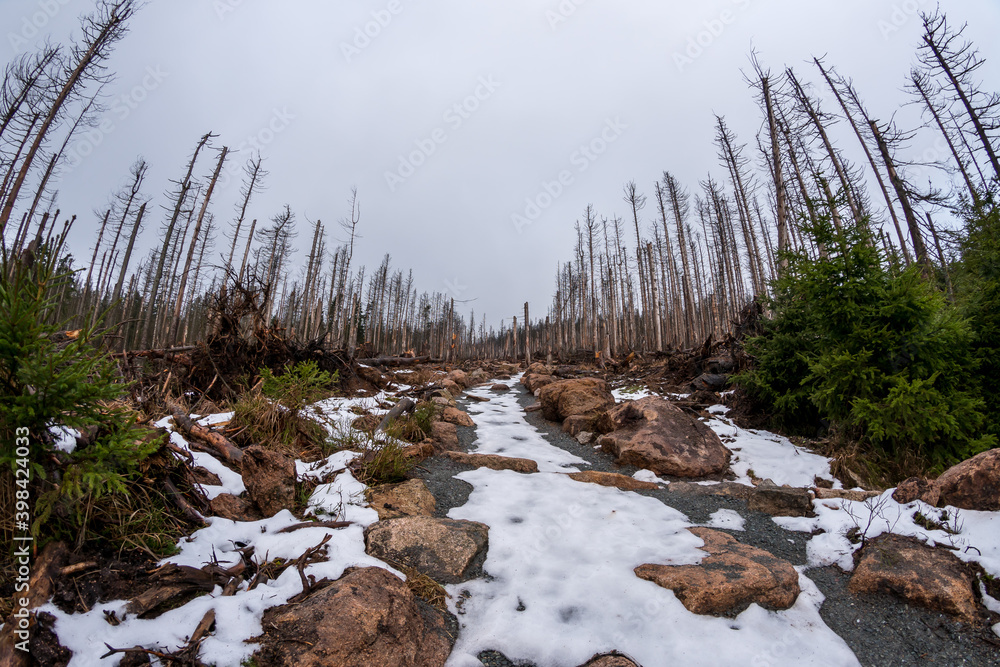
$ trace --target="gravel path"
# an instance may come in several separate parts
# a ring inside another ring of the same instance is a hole
[[[834,567],[809,569],[806,573],[826,597],[820,613],[827,625],[845,640],[864,667],[928,664],[939,665],[1000,666],[1000,644],[989,628],[977,629],[952,621],[949,617],[909,606],[889,595],[854,596],[847,591],[848,575]],[[684,513],[694,523],[707,523],[711,514],[721,509],[736,510],[745,520],[745,531],[728,531],[742,542],[761,548],[796,565],[807,563],[806,544],[811,535],[783,530],[768,515],[749,511],[745,502],[735,498],[680,494],[662,490],[640,492]],[[441,457],[431,457],[417,469],[416,475],[425,480],[437,503],[436,516],[445,517],[449,511],[466,503],[473,489],[471,485],[453,476],[471,468]],[[631,475],[638,469],[628,466],[616,466],[610,456],[563,433],[559,425],[543,419],[538,412],[526,414],[527,422],[541,431],[548,442],[586,460],[593,470]],[[523,662],[514,662],[493,650],[477,656],[485,667],[545,667]],[[461,450],[468,451],[476,442],[476,428],[458,427]],[[519,384],[512,390],[518,392],[518,401],[523,409],[536,400]]]

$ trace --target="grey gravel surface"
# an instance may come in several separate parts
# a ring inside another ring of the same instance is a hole
[[[819,612],[827,625],[845,640],[864,667],[892,667],[917,664],[980,667],[1000,667],[1000,641],[987,626],[975,629],[944,616],[910,606],[887,594],[856,596],[847,591],[848,574],[835,567],[810,569],[806,572],[827,598]],[[712,513],[724,508],[736,511],[745,519],[745,531],[728,531],[742,542],[765,550],[796,565],[807,563],[806,545],[811,535],[783,530],[768,515],[749,511],[744,501],[732,498],[672,493],[667,489],[640,492],[684,513],[693,523],[706,523]],[[426,481],[437,502],[436,516],[444,517],[452,509],[466,503],[473,488],[468,483],[455,479],[454,475],[471,468],[440,457],[431,457],[413,473]],[[525,415],[529,423],[539,429],[549,442],[586,460],[592,470],[632,475],[638,470],[632,466],[617,466],[610,456],[563,433],[559,424],[547,421],[537,412]],[[478,656],[484,667],[545,667],[522,661],[513,661],[496,651],[485,651]],[[468,451],[475,443],[475,429],[458,427],[461,450]],[[522,408],[534,403],[535,399],[521,385],[514,387]],[[783,666],[781,646],[775,648],[773,666]]]

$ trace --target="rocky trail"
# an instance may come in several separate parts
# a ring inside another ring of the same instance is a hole
[[[420,462],[405,483],[368,489],[351,474],[355,452],[343,451],[310,465],[254,448],[244,450],[242,476],[207,452],[191,450],[169,417],[160,422],[175,443],[216,479],[205,486],[215,517],[179,545],[180,553],[161,562],[160,577],[203,577],[201,592],[153,617],[154,600],[103,600],[82,611],[54,601],[42,609],[44,622],[65,652],[57,665],[107,665],[161,664],[422,666],[657,667],[672,665],[1000,665],[1000,605],[991,575],[1000,575],[1000,512],[934,508],[920,500],[844,488],[831,474],[829,461],[771,433],[744,430],[726,419],[723,405],[695,411],[685,396],[652,397],[635,388],[611,393],[601,380],[559,378],[529,373],[478,385],[444,380],[433,398],[443,414]],[[328,399],[312,409],[335,430],[357,417],[359,405],[374,411],[384,403],[382,394],[372,399]],[[304,511],[293,512],[296,483],[311,489]],[[209,428],[229,415],[211,415],[198,421]],[[176,661],[186,646],[188,663]]]

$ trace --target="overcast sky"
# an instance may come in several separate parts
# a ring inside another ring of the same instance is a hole
[[[919,9],[933,10],[933,2],[873,0],[722,0],[700,3],[657,0],[348,0],[151,0],[131,23],[131,33],[116,51],[103,128],[77,140],[59,185],[61,210],[79,215],[73,250],[83,257],[96,238],[93,210],[103,207],[140,153],[151,165],[145,193],[163,206],[169,178],[179,178],[198,138],[210,130],[219,135],[215,145],[241,150],[230,163],[231,183],[218,192],[212,208],[219,222],[233,220],[241,165],[259,143],[270,177],[249,214],[264,221],[289,203],[299,220],[299,245],[309,243],[308,220],[321,219],[331,227],[347,213],[350,188],[358,187],[363,212],[356,258],[372,267],[388,252],[397,268],[413,268],[420,291],[447,291],[496,323],[517,313],[527,299],[538,314],[549,305],[557,262],[572,257],[573,225],[589,202],[603,215],[625,214],[621,186],[633,178],[647,194],[665,169],[693,189],[710,171],[722,180],[712,143],[714,114],[724,115],[743,142],[752,144],[762,120],[742,75],[752,44],[771,69],[792,65],[814,81],[807,60],[818,54],[853,79],[877,118],[910,118],[901,89],[920,35]],[[93,6],[93,0],[1,0],[2,61],[30,48],[43,36],[64,40]],[[989,89],[1000,90],[1000,2],[968,0],[945,5],[952,23],[970,22],[968,33],[989,61],[981,73]],[[144,247],[154,244],[159,218],[145,226]],[[931,143],[914,147],[915,153],[935,151]],[[206,159],[200,169],[207,178],[212,167]]]

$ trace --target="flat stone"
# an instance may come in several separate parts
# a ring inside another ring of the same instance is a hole
[[[365,530],[366,553],[389,563],[413,568],[439,582],[448,584],[457,583],[472,578],[470,571],[480,555],[484,554],[488,547],[488,526],[476,522],[426,517],[406,517],[377,522]]]
[[[779,610],[790,608],[795,602],[800,592],[797,572],[791,564],[765,551],[739,542],[728,534],[705,528],[690,528],[690,532],[701,538],[705,543],[702,549],[709,554],[697,565],[641,565],[634,570],[637,576],[673,591],[686,609],[697,614],[722,614],[739,611],[754,602],[768,609]]]
[[[628,476],[615,473],[594,471],[582,471],[584,472],[569,473],[568,476],[572,479],[576,481],[595,484],[608,487],[612,487],[627,491],[650,490],[659,490],[659,485],[652,482],[646,482],[640,481]]]
[[[378,512],[380,520],[384,520],[409,516],[433,516],[436,506],[436,500],[427,487],[426,483],[420,479],[415,479],[399,484],[378,486],[371,490],[369,505]]]
[[[832,489],[820,487],[812,488],[812,490],[817,500],[846,500],[858,502],[863,502],[871,498],[882,494],[877,491],[854,490],[840,489]]]
[[[802,517],[813,516],[812,497],[807,489],[799,488],[781,487],[769,485],[762,485],[757,487],[751,492],[748,503],[748,508],[753,511],[763,512],[772,516],[781,516]]]
[[[684,495],[727,497],[747,501],[755,488],[750,486],[732,482],[725,482],[704,485],[685,482],[673,482],[666,488],[669,492]]]
[[[956,616],[969,623],[976,623],[979,617],[974,590],[974,581],[966,565],[945,549],[930,547],[913,538],[890,534],[886,534],[868,542],[861,551],[860,560],[848,584],[848,590],[854,594],[881,592],[889,592],[913,605]]]
[[[526,474],[538,472],[537,462],[529,459],[506,457],[496,455],[476,454],[471,454],[460,452],[444,452],[444,456],[456,462],[479,468],[486,468],[498,471],[507,470]]]

